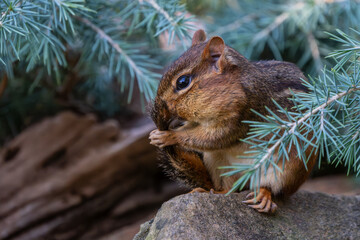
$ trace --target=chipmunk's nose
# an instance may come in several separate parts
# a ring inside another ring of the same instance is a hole
[[[185,120],[184,120],[180,118],[176,117],[177,118],[172,118],[169,124],[169,129],[172,130],[173,130],[182,126],[185,124]]]

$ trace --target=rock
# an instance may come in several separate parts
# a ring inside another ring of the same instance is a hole
[[[139,233],[136,234],[134,238],[134,240],[138,240],[147,239],[145,238],[149,235],[149,231],[154,221],[154,219],[152,219],[148,221],[141,225]]]
[[[360,196],[339,196],[299,191],[288,199],[284,200],[275,200],[279,207],[275,215],[268,215],[259,213],[242,203],[248,192],[235,193],[228,196],[213,194],[197,193],[178,196],[164,203],[154,219],[142,225],[140,232],[135,236],[134,240],[151,239],[169,239],[173,240],[180,239],[264,239],[360,239]]]

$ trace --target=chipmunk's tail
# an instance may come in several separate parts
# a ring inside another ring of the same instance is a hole
[[[203,158],[202,154],[194,151],[190,151],[178,146],[168,146],[159,150],[160,154],[161,166],[165,169],[166,173],[172,178],[181,180],[191,187],[200,187],[206,190],[210,190],[213,186],[210,176],[203,162]],[[159,130],[168,130],[169,123],[173,114],[171,115],[165,102],[160,99],[156,98],[156,99],[152,106],[150,106],[150,114],[154,122]]]
[[[177,146],[170,146],[160,150],[160,154],[161,165],[169,176],[174,179],[177,179],[183,182],[193,188],[199,187],[208,190],[214,188],[209,174],[204,165],[202,158],[202,154],[193,151],[189,151]]]

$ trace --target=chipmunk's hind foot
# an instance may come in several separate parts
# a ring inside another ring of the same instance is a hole
[[[252,208],[257,210],[258,212],[269,213],[273,213],[277,210],[277,205],[272,201],[271,192],[268,190],[264,188],[260,188],[259,192],[255,199],[255,195],[254,192],[249,193],[246,197],[247,200],[242,202],[249,205],[248,206]],[[259,204],[254,204],[257,203]]]

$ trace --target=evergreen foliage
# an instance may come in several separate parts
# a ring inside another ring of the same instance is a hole
[[[93,0],[2,0],[0,4],[1,13],[0,24],[0,69],[4,84],[8,84],[6,94],[1,94],[0,113],[1,135],[16,134],[22,127],[21,119],[28,115],[35,115],[34,109],[28,108],[30,102],[47,104],[51,102],[53,107],[58,106],[55,102],[41,97],[38,93],[46,90],[53,100],[61,96],[69,99],[69,91],[79,107],[93,112],[99,111],[104,115],[113,116],[120,111],[125,102],[131,102],[134,89],[138,89],[143,103],[151,100],[154,96],[160,76],[161,66],[160,61],[167,56],[165,52],[159,50],[159,36],[165,33],[169,34],[168,44],[172,44],[180,39],[183,43],[190,37],[188,33],[193,27],[191,23],[192,17],[187,14],[185,7],[175,0],[167,1],[143,0],[139,1],[125,0],[97,1]],[[10,92],[17,92],[23,94],[16,94],[17,100]],[[14,99],[19,104],[13,105]],[[46,113],[47,106],[41,113]]]

